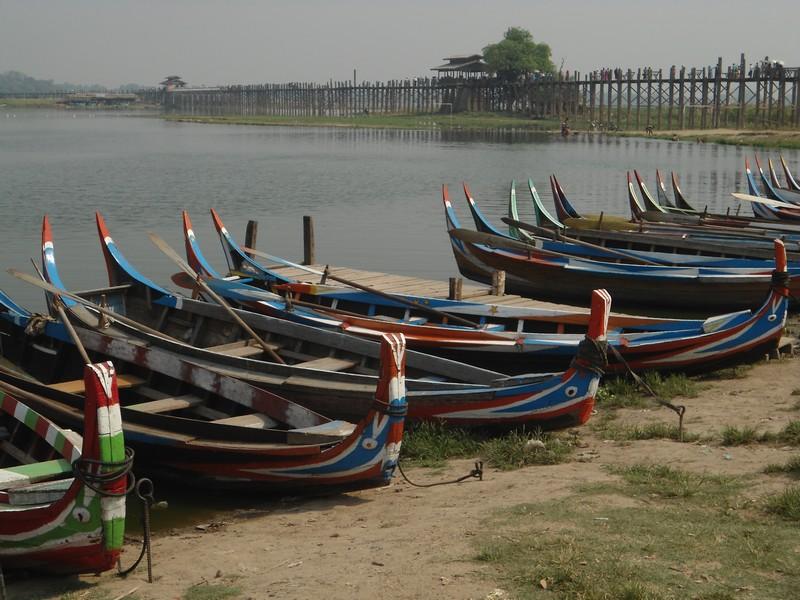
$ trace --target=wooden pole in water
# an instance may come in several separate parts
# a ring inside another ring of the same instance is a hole
[[[449,277],[449,290],[448,299],[453,300],[461,300],[463,291],[463,279],[460,277]]]
[[[249,248],[255,248],[256,246],[258,226],[258,222],[254,220],[249,220],[246,227],[245,238],[245,246]],[[248,253],[249,258],[253,258],[253,256]]]
[[[304,252],[303,265],[310,265],[315,264],[315,247],[314,230],[313,217],[307,215],[303,217],[303,244]]]
[[[496,270],[492,272],[492,295],[503,296],[505,291],[506,273],[502,270]]]

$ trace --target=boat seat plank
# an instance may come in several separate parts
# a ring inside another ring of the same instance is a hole
[[[194,395],[188,394],[175,397],[170,397],[131,405],[124,407],[128,409],[152,414],[170,412],[195,407],[203,403],[203,399]]]
[[[5,490],[51,479],[72,473],[72,465],[66,460],[60,459],[50,461],[36,462],[24,465],[0,469],[0,490]]]
[[[230,356],[243,357],[254,356],[264,352],[263,348],[251,340],[239,340],[239,341],[208,347],[204,349],[214,352],[225,354]],[[268,347],[273,350],[278,350],[280,346],[267,343]]]
[[[298,362],[295,366],[314,369],[332,371],[342,371],[353,367],[357,365],[358,361],[343,359],[332,357],[324,357],[299,363]]]
[[[262,429],[266,429],[275,428],[279,423],[266,415],[259,413],[253,413],[239,416],[217,419],[211,422],[216,424],[220,424]]]
[[[202,418],[212,421],[229,417],[227,413],[214,409],[204,405],[200,405],[192,408],[190,412]]]
[[[59,391],[74,394],[81,394],[85,392],[84,379],[78,379],[59,383],[51,384],[47,387]],[[118,389],[123,389],[135,387],[144,384],[146,380],[130,374],[117,374],[117,383]]]

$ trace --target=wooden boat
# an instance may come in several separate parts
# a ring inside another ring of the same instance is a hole
[[[80,421],[84,433],[83,440],[74,432],[63,429],[32,408],[36,399],[23,390],[0,383],[0,543],[0,559],[4,569],[24,568],[42,572],[66,574],[103,572],[114,567],[122,549],[125,524],[125,496],[132,457],[126,457],[114,368],[111,362],[85,365],[81,383],[86,390],[85,403],[75,409],[75,421]],[[94,467],[85,461],[99,461],[100,467]],[[104,475],[102,480],[97,480],[100,468]]]
[[[787,188],[793,191],[800,192],[800,185],[794,177],[789,168],[785,160],[781,154],[780,160],[786,180]]]
[[[486,219],[465,184],[464,188],[470,211],[477,231],[512,240],[519,240],[524,235],[524,242],[546,251],[609,262],[635,264],[655,264],[669,266],[698,266],[720,268],[750,269],[771,272],[774,266],[774,248],[770,260],[745,257],[730,257],[708,256],[697,253],[683,254],[672,248],[673,252],[633,249],[616,249],[604,244],[599,245],[563,234],[558,230],[550,239],[541,235],[550,233],[546,228],[531,226],[520,221],[508,219],[504,220],[518,235],[506,234],[495,227]],[[450,218],[455,223],[458,218],[451,211]],[[796,270],[800,270],[800,266],[789,270],[794,275]]]
[[[358,420],[369,410],[376,383],[377,343],[247,311],[236,311],[280,359],[271,359],[239,329],[231,316],[220,306],[171,294],[143,277],[124,258],[98,214],[98,225],[112,287],[84,294],[89,298],[103,299],[115,311],[167,334],[169,338],[119,322],[115,323],[116,333],[140,340],[151,350],[160,349],[220,373],[244,379],[290,398],[320,413]],[[589,416],[602,367],[584,358],[598,336],[604,340],[608,316],[607,295],[597,292],[589,318],[588,333],[592,338],[579,346],[567,372],[509,377],[502,373],[411,351],[407,352],[409,417],[468,425],[502,425],[522,423],[541,423],[551,426],[585,421]],[[52,255],[52,238],[44,237],[45,275],[63,290]],[[75,310],[73,314],[87,327],[97,326],[99,320]]]
[[[793,214],[800,219],[800,192],[780,188],[780,186],[770,158],[768,164],[770,175],[769,179],[765,174],[757,154],[755,154],[756,165],[762,182],[762,186],[765,192],[767,198],[793,205],[798,207]],[[790,212],[796,209],[786,209]]]
[[[697,267],[672,267],[641,265],[613,264],[585,259],[547,255],[532,247],[524,255],[507,249],[508,244],[503,238],[459,229],[453,221],[451,207],[445,185],[443,195],[447,228],[455,258],[461,272],[464,276],[483,282],[491,281],[492,273],[497,270],[506,271],[506,288],[516,293],[549,300],[578,302],[588,287],[610,288],[623,304],[630,306],[662,306],[677,310],[736,310],[760,305],[770,288],[770,275]]]
[[[563,217],[563,203],[566,198],[560,185],[556,182],[553,195],[557,213],[573,238],[580,232],[586,232],[586,236],[597,238],[585,240],[598,244],[597,239],[607,236],[611,239],[630,240],[635,244],[639,240],[654,240],[659,237],[658,245],[669,252],[684,253],[696,253],[713,256],[768,258],[772,255],[772,239],[778,235],[794,249],[800,250],[800,227],[786,222],[780,222],[774,217],[770,220],[742,216],[738,214],[710,215],[706,211],[696,212],[699,221],[693,222],[691,209],[684,209],[685,216],[672,217],[659,211],[648,211],[639,199],[629,175],[627,188],[630,208],[635,222],[627,222],[617,217],[591,215],[581,216],[570,206],[576,217]],[[676,197],[688,206],[678,186],[676,177],[673,172],[673,181],[676,191]],[[545,219],[544,227],[558,229],[558,225]],[[640,249],[646,249],[655,242],[638,242]],[[669,239],[676,242],[674,249],[669,249]]]
[[[760,218],[770,221],[800,222],[800,207],[795,209],[771,206],[765,203],[751,203],[752,209],[755,215]],[[765,175],[756,156],[756,161],[759,174],[765,189],[767,198],[784,202],[786,202],[773,187]],[[748,190],[750,194],[757,197],[762,196],[756,184],[751,171],[748,159],[746,157],[745,162],[745,174],[748,185]]]
[[[129,337],[115,325],[106,326],[103,334],[79,326],[74,329],[88,353],[113,357],[121,372],[118,376],[122,412],[129,441],[148,470],[195,486],[222,488],[243,487],[254,489],[306,491],[324,489],[356,489],[387,484],[395,467],[402,438],[406,401],[402,384],[404,345],[402,336],[385,336],[381,348],[381,375],[368,406],[356,424],[332,420],[281,397],[147,343]],[[78,359],[62,323],[37,317],[1,295],[0,325],[7,336],[4,348],[7,357],[23,369],[37,376],[39,381],[0,370],[0,378],[25,391],[28,404],[64,426],[80,427],[83,381],[72,379]],[[24,333],[38,321],[42,326],[36,336]],[[82,307],[70,306],[71,312],[78,313]]]
[[[717,316],[697,321],[618,316],[611,316],[608,340],[636,370],[679,368],[697,372],[758,358],[776,346],[782,330],[786,312],[785,289],[774,289],[768,296],[760,310]],[[557,312],[496,306],[489,309],[484,305],[430,298],[414,298],[418,302],[441,308],[448,314],[459,314],[502,328],[492,333],[497,339],[506,334],[515,344],[498,344],[490,350],[488,344],[463,347],[457,357],[469,362],[484,357],[480,364],[501,363],[506,370],[525,365],[533,356],[549,365],[564,365],[572,356],[585,330],[576,328],[578,313],[566,311]],[[358,310],[371,315],[378,314],[387,307],[409,309],[401,304],[357,289],[310,283],[291,283],[277,286],[292,291],[296,296],[323,306],[336,306],[340,301],[351,311]],[[199,268],[209,263],[199,250],[189,222],[186,239],[190,261]],[[466,185],[464,189],[479,231],[499,233],[483,216]],[[245,258],[244,252],[228,235],[222,238],[226,254]],[[607,373],[624,371],[625,366],[612,355],[605,369]],[[547,335],[531,332],[532,327],[542,328],[547,324],[552,326]],[[251,258],[254,266],[269,271]],[[458,218],[451,211],[450,220]],[[484,358],[487,354],[496,360]]]

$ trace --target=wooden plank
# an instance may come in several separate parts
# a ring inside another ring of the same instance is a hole
[[[169,412],[191,408],[200,405],[205,401],[202,398],[189,394],[181,396],[171,397],[126,406],[127,409],[153,414]]]
[[[74,394],[81,394],[85,392],[84,379],[80,379],[47,385],[50,388],[59,391]],[[124,389],[133,387],[144,384],[145,380],[130,374],[117,374],[117,383],[118,389]]]
[[[216,420],[226,418],[229,416],[227,413],[217,410],[201,404],[192,408],[190,412],[195,415],[210,420]]]
[[[38,462],[35,461],[19,466],[0,469],[0,490],[7,490],[15,487],[26,486],[38,482],[44,481],[72,473],[72,467],[68,460],[61,459]]]
[[[294,366],[299,367],[331,371],[342,371],[353,367],[357,365],[358,361],[343,359],[332,357],[325,357],[298,363]]]
[[[232,417],[228,417],[214,420],[212,423],[226,425],[262,429],[268,429],[275,428],[278,424],[278,422],[261,413],[253,413]]]

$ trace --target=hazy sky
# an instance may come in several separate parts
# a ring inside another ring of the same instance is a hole
[[[702,67],[722,56],[725,64],[737,62],[743,50],[751,61],[768,55],[791,66],[800,66],[799,4],[797,0],[729,1],[535,0],[394,0],[289,1],[267,0],[0,0],[0,72],[16,69],[38,78],[113,86],[131,82],[154,86],[165,75],[178,74],[191,84],[350,80],[356,67],[359,80],[373,81],[426,75],[449,54],[479,53],[485,45],[500,40],[507,26],[521,26],[531,31],[535,39],[551,44],[555,64],[585,72],[602,67],[667,67],[672,64]]]

